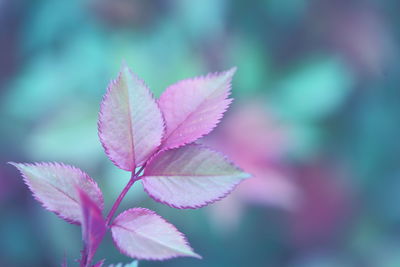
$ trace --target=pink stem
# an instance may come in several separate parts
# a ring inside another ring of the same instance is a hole
[[[134,183],[140,179],[139,175],[142,172],[146,165],[146,162],[137,172],[133,172],[131,173],[131,177],[129,181],[120,194],[114,203],[109,213],[106,218],[106,222],[105,223],[107,227],[109,227],[112,219],[120,204],[127,193]],[[87,267],[91,264],[90,263],[91,260],[88,261],[87,256],[87,250],[85,246],[84,248],[80,262],[80,266],[83,267]]]
[[[124,188],[114,203],[106,219],[106,225],[109,227],[111,223],[112,218],[114,215],[123,199],[133,184],[138,180],[139,180],[139,175],[142,171],[144,169],[145,165],[144,165],[136,172],[132,172],[131,177],[128,183]]]
[[[80,261],[80,267],[87,267],[90,263],[88,261],[88,253],[86,245],[85,244],[82,252],[82,257]]]

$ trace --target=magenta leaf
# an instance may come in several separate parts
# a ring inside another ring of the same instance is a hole
[[[122,213],[117,217],[112,225],[111,229],[114,242],[121,252],[133,258],[151,260],[161,260],[183,256],[187,256],[201,258],[192,249],[188,244],[184,236],[171,224],[166,221],[154,212],[147,209],[139,208],[133,208]]]
[[[106,225],[102,215],[101,207],[94,203],[88,195],[83,191],[79,188],[76,189],[79,193],[83,219],[82,226],[82,236],[84,243],[84,256],[81,263],[84,266],[92,261],[92,259],[98,246],[101,242],[106,231]],[[101,266],[100,261],[97,266]]]
[[[222,198],[232,191],[236,185],[244,179],[251,176],[245,173],[235,166],[225,157],[221,154],[201,145],[195,144],[191,144],[184,147],[161,152],[152,158],[145,170],[142,182],[145,190],[151,197],[157,201],[176,208],[199,208]]]
[[[195,141],[201,137],[209,133],[218,123],[232,101],[228,97],[230,93],[232,78],[237,68],[233,68],[228,71],[190,79],[183,80],[170,86],[166,90],[161,96],[158,102],[163,113],[166,125],[166,132],[163,140],[162,149],[176,148]]]
[[[55,213],[60,217],[71,223],[83,223],[79,197],[76,187],[85,192],[92,201],[101,209],[103,208],[103,198],[102,193],[98,186],[86,173],[75,167],[59,163],[44,163],[26,164],[9,162],[21,172],[25,182],[28,186],[37,200],[47,209]]]
[[[128,67],[124,65],[117,79],[111,82],[101,104],[98,126],[100,140],[109,158],[115,165],[124,170],[131,171],[145,162],[154,152],[160,144],[164,131],[164,121],[160,110],[151,92],[141,79],[130,71]]]

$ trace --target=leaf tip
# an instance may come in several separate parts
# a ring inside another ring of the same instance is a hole
[[[121,69],[127,67],[128,66],[125,58],[124,57],[121,61]]]
[[[24,179],[25,183],[27,182],[28,178],[25,173],[27,167],[34,166],[35,166],[35,164],[29,163],[20,163],[9,161],[11,162],[7,162],[7,164],[14,166],[20,173],[21,174],[23,179]]]
[[[18,163],[10,161],[6,163],[10,165],[11,165],[17,168],[18,170],[20,166],[20,165],[24,165],[22,163]]]
[[[130,72],[130,69],[125,59],[123,59],[121,65],[120,71],[121,73]]]
[[[191,251],[193,252],[187,255],[194,258],[201,259],[199,260],[203,259],[203,257],[197,253],[193,251]]]
[[[238,68],[235,66],[232,67],[225,72],[230,76],[233,76],[237,71]]]
[[[246,172],[242,172],[241,177],[242,180],[249,179],[253,177],[254,175],[251,174]]]

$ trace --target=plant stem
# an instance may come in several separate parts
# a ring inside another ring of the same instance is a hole
[[[86,267],[91,263],[89,262],[88,261],[88,253],[87,248],[85,243],[84,246],[81,256],[82,254],[80,262],[80,267]],[[66,263],[65,266],[67,266]]]
[[[107,214],[106,223],[107,227],[109,227],[111,223],[112,218],[114,215],[123,199],[133,184],[138,180],[139,180],[139,176],[143,169],[144,169],[145,165],[144,165],[136,172],[132,172],[131,177],[129,181],[120,194],[114,203],[108,215]]]
[[[120,194],[114,203],[109,213],[106,218],[105,225],[106,223],[107,228],[109,228],[112,222],[112,219],[120,204],[127,193],[132,186],[136,181],[140,180],[140,176],[139,176],[145,167],[146,163],[137,171],[133,171],[131,174],[130,180],[129,181]],[[85,245],[84,248],[82,252],[82,257],[80,261],[80,266],[83,267],[88,267],[91,263],[91,258],[89,261],[87,258],[87,250]],[[94,256],[95,252],[94,250],[93,254]]]

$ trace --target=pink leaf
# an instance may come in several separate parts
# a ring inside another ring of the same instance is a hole
[[[154,212],[147,209],[139,208],[134,208],[126,211],[119,215],[115,220],[111,229],[114,242],[121,252],[133,258],[151,260],[162,260],[175,257],[186,256],[201,258],[198,254],[196,254],[188,244],[183,235],[171,224],[166,221]]]
[[[219,122],[232,100],[227,98],[230,93],[232,77],[237,69],[233,68],[225,72],[214,74],[210,74],[206,76],[183,80],[169,87],[161,96],[158,102],[164,116],[166,125],[166,131],[162,146],[165,149],[176,148],[195,141],[201,137],[209,133]]]
[[[85,192],[96,205],[101,209],[103,208],[103,198],[102,193],[96,183],[85,173],[79,169],[72,166],[66,165],[59,163],[46,163],[26,164],[9,162],[21,172],[25,182],[28,186],[37,200],[47,209],[55,213],[60,217],[71,223],[82,223],[82,215],[79,197],[76,187]]]
[[[149,89],[139,77],[132,73],[128,67],[124,65],[117,79],[111,82],[101,104],[98,126],[100,139],[106,153],[112,162],[120,168],[128,171],[132,171],[138,166],[144,163],[152,154],[160,144],[164,131],[164,123],[161,112]]]
[[[232,191],[237,184],[244,179],[251,176],[243,172],[232,164],[229,160],[219,153],[212,150],[204,146],[196,144],[192,144],[176,149],[164,151],[156,155],[150,162],[145,171],[142,181],[145,191],[155,200],[176,208],[199,208],[222,198]]]
[[[88,195],[83,191],[77,188],[79,194],[82,211],[83,220],[82,225],[82,235],[84,243],[84,254],[82,266],[86,266],[86,264],[91,262],[96,250],[98,246],[101,242],[106,231],[106,225],[102,215],[101,207],[94,203]],[[98,263],[98,266],[101,266],[101,263]]]

